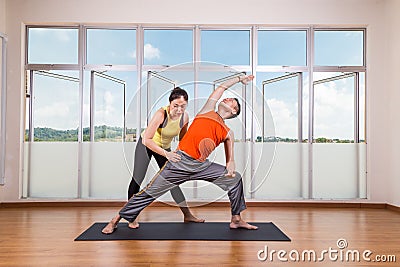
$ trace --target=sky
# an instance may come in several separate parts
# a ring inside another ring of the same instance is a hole
[[[225,72],[200,72],[198,81],[194,82],[194,71],[178,72],[176,67],[170,67],[158,74],[169,79],[188,90],[190,99],[188,110],[191,117],[195,116],[194,85],[198,85],[199,107],[211,91],[214,81],[231,75],[236,71],[235,66],[250,66],[250,30],[201,30],[200,55],[201,61],[207,61],[209,65],[228,66]],[[234,96],[239,97],[247,106],[247,114],[254,110],[256,124],[256,135],[261,135],[264,121],[265,134],[296,139],[298,118],[298,83],[296,77],[263,86],[264,81],[287,74],[257,71],[253,89],[256,97],[255,106],[251,106],[250,94],[242,95],[242,87],[236,87],[225,97]],[[354,77],[315,85],[314,100],[314,137],[352,139],[354,135]],[[48,127],[58,129],[76,129],[79,124],[79,83],[41,75],[34,75],[34,127]],[[133,71],[111,71],[108,75],[125,81],[125,87],[96,75],[93,81],[95,88],[95,125],[119,126],[123,124],[124,94],[128,128],[137,126],[137,73]],[[28,53],[28,64],[78,64],[78,29],[48,29],[33,28],[29,30]],[[106,64],[132,66],[137,63],[136,52],[136,29],[111,30],[87,29],[87,64]],[[289,31],[277,30],[262,30],[258,31],[258,66],[306,66],[306,31],[298,30]],[[159,30],[149,29],[144,31],[144,64],[169,66],[186,65],[193,61],[193,34],[191,30]],[[314,40],[315,52],[315,66],[363,66],[363,36],[361,31],[316,31]],[[144,92],[150,80],[151,90],[149,94],[152,105],[148,106],[145,93],[142,93],[142,111],[148,108],[151,115],[156,109],[167,104],[168,90],[172,89],[172,84],[155,77],[147,81],[147,73],[143,73],[144,84],[139,86]],[[303,73],[303,138],[307,138],[308,119],[309,73]],[[89,71],[84,72],[84,127],[89,126],[90,102],[89,90],[91,84]],[[244,125],[244,120],[239,119],[235,122],[229,122],[240,135],[250,136],[249,128]],[[314,80],[340,75],[340,73],[314,73]],[[79,77],[78,71],[52,71],[70,77]],[[364,99],[364,76],[362,75],[360,95]],[[142,121],[146,121],[147,112],[142,112]]]

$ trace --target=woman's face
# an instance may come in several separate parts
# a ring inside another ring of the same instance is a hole
[[[170,102],[169,112],[171,117],[178,117],[182,115],[185,111],[187,106],[187,102],[184,98],[183,96],[180,97]]]

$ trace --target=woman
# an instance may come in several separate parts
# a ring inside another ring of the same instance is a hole
[[[128,189],[128,199],[139,192],[140,186],[144,179],[151,157],[154,157],[160,169],[162,168],[167,161],[178,162],[181,156],[171,150],[171,143],[173,138],[179,135],[180,140],[186,132],[188,127],[189,117],[185,110],[187,106],[188,99],[188,95],[186,91],[176,86],[172,91],[169,97],[169,105],[159,109],[151,119],[146,130],[141,135],[135,150],[134,167],[133,176]],[[179,186],[177,186],[170,190],[172,196],[174,200],[178,205],[183,213],[185,222],[204,222],[204,219],[200,219],[195,217],[187,206],[184,195]],[[140,226],[136,220],[128,226],[135,229]]]

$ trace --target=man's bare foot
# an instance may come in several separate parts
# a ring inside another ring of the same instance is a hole
[[[140,225],[139,224],[137,221],[137,220],[132,221],[134,222],[129,222],[128,225],[129,228],[135,229],[139,228]]]
[[[198,223],[204,223],[205,221],[205,219],[198,218],[191,214],[189,215],[185,215],[184,218],[184,222],[187,223],[191,222]]]
[[[112,219],[102,230],[102,233],[105,234],[110,234],[114,232],[114,231],[117,227],[117,225],[121,217],[118,215]]]
[[[230,224],[230,228],[232,229],[243,228],[251,230],[255,230],[259,228],[258,227],[250,224],[241,219],[237,220],[232,220]]]

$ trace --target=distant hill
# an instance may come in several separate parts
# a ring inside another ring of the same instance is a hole
[[[55,142],[78,142],[78,129],[60,130],[44,127],[38,127],[34,129],[34,141]],[[110,126],[102,125],[100,126],[95,126],[95,138],[94,136],[95,141],[121,141],[123,136],[123,127],[112,127]],[[257,136],[255,142],[273,142],[296,143],[297,139],[288,138],[284,138],[275,136],[264,137],[264,140],[261,136]],[[352,140],[330,139],[321,137],[322,138],[318,138],[313,142],[318,143],[354,143],[354,141]],[[126,141],[131,142],[136,140],[136,129],[126,129]],[[89,127],[83,128],[83,141],[90,141],[90,134]],[[27,141],[29,133],[27,129],[25,132],[25,141]],[[306,138],[303,142],[304,143],[308,142]],[[362,139],[361,142],[365,142]]]
[[[43,127],[35,127],[34,130],[34,141],[42,141],[49,142],[53,141],[62,142],[78,142],[78,129],[59,130],[51,128]],[[123,127],[114,127],[103,125],[100,126],[95,126],[94,137],[96,141],[112,141],[121,140],[123,135]],[[90,131],[88,126],[83,129],[83,141],[90,141]],[[131,139],[136,137],[136,129],[127,129],[126,135],[131,137]],[[29,132],[27,129],[25,132],[25,141],[27,141]]]

